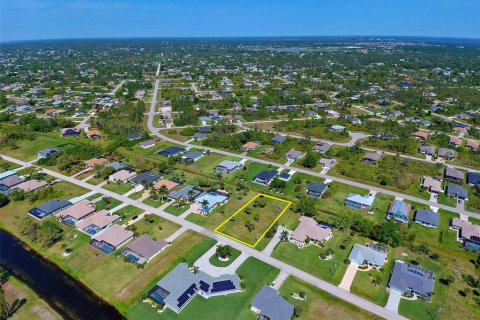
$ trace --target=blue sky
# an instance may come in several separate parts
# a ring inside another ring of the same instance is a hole
[[[62,38],[137,37],[278,36],[347,35],[397,35],[480,38],[480,0],[21,0],[20,0],[0,0],[0,28],[1,41]]]

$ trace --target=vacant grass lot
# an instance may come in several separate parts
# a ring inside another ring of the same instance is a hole
[[[198,319],[225,320],[256,319],[256,314],[249,310],[250,302],[263,285],[271,283],[277,276],[278,270],[260,261],[253,258],[248,258],[240,267],[237,271],[238,274],[244,277],[245,288],[242,292],[224,296],[219,296],[206,299],[198,295],[190,301],[186,307],[178,314],[168,309],[160,314],[153,308],[149,304],[138,301],[129,308],[126,314],[129,319],[136,320],[152,319],[167,320],[173,319],[178,320],[183,320]]]
[[[148,234],[154,239],[165,239],[171,235],[181,227],[175,223],[165,219],[153,214],[150,214],[145,216],[141,219],[133,224],[135,233],[140,235],[143,234]],[[147,220],[151,221],[153,222],[147,222]]]
[[[112,191],[119,194],[123,194],[129,191],[133,188],[131,184],[129,183],[120,183],[110,182],[103,186],[104,189]]]
[[[306,320],[315,320],[319,319],[332,320],[342,319],[347,320],[379,320],[380,318],[361,309],[343,300],[337,298],[319,289],[296,278],[289,276],[280,289],[280,294],[289,302],[295,306],[303,308],[303,315],[297,319]],[[295,293],[297,294],[301,292],[305,293],[307,299],[303,300],[294,299],[291,295]]]
[[[218,232],[233,238],[241,242],[246,243],[252,246],[256,245],[258,240],[262,238],[264,234],[272,224],[288,207],[289,203],[282,200],[275,199],[260,195],[254,199],[254,200],[232,216],[215,230]],[[254,206],[257,200],[259,201],[263,200],[266,204],[264,207]],[[252,228],[250,230],[247,228],[247,224],[251,224]]]

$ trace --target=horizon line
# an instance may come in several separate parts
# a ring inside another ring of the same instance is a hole
[[[285,35],[265,36],[259,35],[255,36],[251,35],[250,36],[244,35],[246,36],[148,36],[144,37],[140,36],[117,36],[95,37],[82,37],[60,38],[23,39],[11,40],[0,40],[0,44],[11,44],[18,43],[37,42],[56,41],[79,40],[119,40],[142,39],[239,39],[272,38],[346,38],[350,37],[354,38],[363,37],[394,38],[408,38],[439,39],[472,40],[480,41],[480,38],[452,36],[436,36],[414,35]]]

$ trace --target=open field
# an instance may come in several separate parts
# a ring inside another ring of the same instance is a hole
[[[165,239],[181,227],[175,223],[165,219],[153,214],[149,214],[143,218],[133,224],[135,233],[140,235],[143,234],[149,234],[152,238],[157,239]]]
[[[258,242],[262,239],[268,230],[281,216],[292,203],[287,201],[265,195],[259,194],[252,199],[215,229],[215,231],[221,234],[252,247],[255,247]],[[264,201],[264,204],[256,204]],[[247,227],[247,223],[251,225],[251,227]]]

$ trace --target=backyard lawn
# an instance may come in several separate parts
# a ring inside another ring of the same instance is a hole
[[[133,188],[131,184],[127,183],[120,183],[110,182],[103,186],[104,189],[112,191],[119,194],[123,194],[129,191]]]

